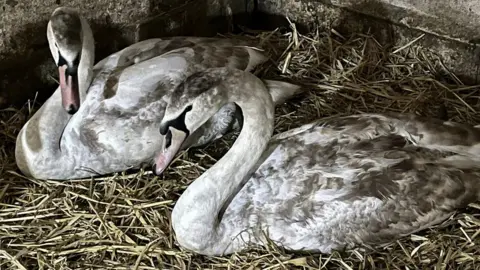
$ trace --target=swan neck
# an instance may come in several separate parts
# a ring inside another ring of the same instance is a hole
[[[82,48],[81,57],[78,70],[78,78],[80,99],[82,103],[85,99],[88,89],[90,86],[93,79],[93,70],[95,50],[94,40],[92,31],[88,23],[84,17],[81,17],[82,29]]]
[[[221,222],[218,218],[218,214],[229,200],[233,196],[239,191],[245,179],[249,179],[252,172],[265,149],[273,133],[274,119],[274,106],[270,94],[262,83],[256,78],[248,78],[249,82],[242,89],[241,93],[232,94],[230,102],[235,102],[242,110],[244,121],[243,127],[237,139],[229,151],[214,165],[191,184],[177,202],[172,214],[172,223],[180,243],[189,248],[201,253],[208,254],[208,247],[203,248],[195,247],[196,243],[200,243],[216,245],[225,238],[218,233],[218,226]]]

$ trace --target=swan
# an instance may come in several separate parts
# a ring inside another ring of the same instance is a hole
[[[166,39],[149,39],[134,44],[103,59],[94,66],[94,41],[91,29],[85,18],[75,8],[59,7],[54,10],[47,26],[47,36],[50,50],[59,71],[59,87],[22,128],[17,136],[15,154],[17,166],[24,175],[40,179],[68,180],[108,174],[142,166],[150,162],[161,143],[158,138],[159,118],[163,117],[164,108],[168,101],[168,95],[174,87],[191,73],[207,68],[227,66],[246,70],[250,70],[267,60],[260,50],[243,41],[233,39],[190,37],[178,37]],[[219,138],[232,127],[238,127],[234,121],[235,105],[228,104],[196,133],[186,145],[199,146]],[[277,103],[281,103],[304,90],[298,86],[281,81],[265,80],[271,94]]]
[[[264,245],[268,239],[288,250],[326,253],[365,245],[382,244],[441,222],[455,211],[480,198],[480,129],[471,126],[405,114],[363,114],[325,118],[274,136],[274,104],[264,84],[249,72],[226,68],[212,68],[194,74],[176,88],[161,120],[160,131],[165,139],[154,160],[154,173],[160,175],[169,165],[185,139],[200,127],[225,104],[234,103],[243,114],[243,127],[232,147],[221,159],[188,186],[175,204],[172,214],[172,225],[179,245],[194,252],[205,255],[220,256],[244,250],[251,244]],[[197,88],[198,80],[211,80],[202,88]]]

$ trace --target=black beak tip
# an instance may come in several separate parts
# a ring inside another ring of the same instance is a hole
[[[78,109],[75,105],[71,104],[66,108],[67,113],[71,115],[75,114],[78,110]]]
[[[156,165],[157,164],[153,164],[152,169],[152,171],[155,176],[159,176],[159,174],[157,174]]]

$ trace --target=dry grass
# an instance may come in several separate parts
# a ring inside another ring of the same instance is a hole
[[[160,179],[144,171],[132,174],[123,173],[101,179],[65,182],[43,181],[27,179],[15,173],[14,146],[16,134],[23,125],[28,109],[22,111],[8,110],[1,112],[1,140],[5,142],[0,151],[0,269],[23,269],[181,269],[188,268],[235,269],[442,269],[480,269],[480,204],[473,204],[461,214],[457,214],[439,226],[374,249],[349,251],[328,256],[319,254],[289,253],[273,246],[224,257],[205,257],[182,251],[176,246],[170,223],[170,214],[175,201],[188,184],[219,158],[231,143],[233,134],[205,148],[184,153]],[[303,83],[311,90],[308,94],[277,109],[276,132],[299,126],[314,119],[331,115],[367,112],[399,111],[444,117],[460,122],[479,123],[478,104],[480,87],[464,85],[442,65],[441,60],[428,50],[416,46],[415,40],[398,48],[384,48],[369,35],[358,35],[343,37],[334,31],[327,33],[313,33],[307,36],[300,35],[293,28],[289,34],[263,33],[255,37],[272,53],[274,61],[257,72],[263,77],[280,77]]]

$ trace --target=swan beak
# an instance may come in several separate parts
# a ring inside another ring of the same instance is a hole
[[[59,66],[59,75],[61,92],[62,100],[62,104],[64,108],[68,113],[72,115],[76,113],[80,106],[80,102],[78,86],[78,78],[76,73],[72,73],[68,72],[67,65]]]
[[[176,155],[180,150],[183,143],[187,137],[187,134],[183,131],[173,128],[175,127],[170,127],[169,130],[165,136],[162,144],[162,148],[160,152],[156,156],[154,160],[153,173],[158,176],[162,174],[164,170],[168,167],[173,160]]]

